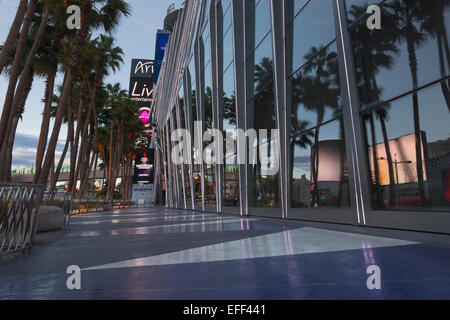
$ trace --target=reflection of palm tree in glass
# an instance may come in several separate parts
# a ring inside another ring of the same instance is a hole
[[[254,105],[255,107],[253,127],[258,133],[260,129],[271,129],[276,128],[276,116],[274,104],[273,75],[273,62],[270,58],[266,57],[261,60],[260,64],[255,65],[255,84],[256,82]],[[270,198],[267,194],[275,194],[275,198],[278,199],[278,191],[276,189],[277,182],[270,178],[262,179],[261,164],[259,160],[254,167],[254,176],[253,183],[254,197],[259,191],[259,196],[255,197],[257,198],[261,197],[262,204],[266,206],[270,204]],[[269,156],[271,153],[272,142],[267,144]],[[271,142],[270,130],[267,139]]]
[[[336,52],[328,52],[329,48],[322,46],[318,48],[312,46],[305,56],[305,60],[310,61],[294,79],[294,85],[296,89],[296,102],[303,104],[307,110],[315,111],[317,115],[317,127],[314,134],[314,149],[312,153],[312,165],[311,170],[314,183],[313,187],[312,202],[312,206],[317,206],[320,198],[318,183],[319,157],[319,140],[320,124],[324,123],[325,109],[328,107],[335,110],[339,108],[339,99],[340,92],[339,87],[335,85],[338,80],[336,64],[336,60],[337,56]]]
[[[429,33],[431,36],[436,38],[438,49],[440,70],[441,72],[441,76],[444,77],[448,74],[445,66],[446,62],[448,70],[450,70],[450,48],[446,29],[444,21],[444,12],[449,5],[450,7],[450,0],[441,0],[437,1],[418,1],[419,8],[417,15],[421,23],[421,29]],[[450,78],[441,82],[441,86],[445,100],[450,112]]]
[[[313,144],[310,138],[312,138],[313,134],[311,131],[306,131],[310,124],[308,121],[303,120],[299,120],[298,115],[298,109],[295,107],[291,115],[291,126],[290,133],[291,131],[291,136],[289,140],[290,153],[290,173],[291,185],[294,179],[294,159],[295,147],[298,147],[304,149]],[[294,199],[293,189],[291,187],[291,199]]]
[[[205,124],[204,124],[206,129],[212,129],[213,127],[213,122],[212,103],[212,91],[210,87],[207,87],[205,91]]]
[[[227,97],[226,93],[224,93],[223,98],[223,111],[224,115],[223,116],[229,123],[229,124],[234,126],[237,125],[236,117],[236,113],[235,96],[234,94],[229,97]]]
[[[393,16],[387,12],[383,12],[383,28],[382,32],[376,30],[370,31],[367,27],[365,21],[359,22],[352,26],[352,34],[354,55],[356,60],[357,72],[357,79],[360,98],[364,104],[375,103],[379,101],[383,89],[378,86],[376,75],[383,69],[390,70],[395,64],[394,56],[398,54],[399,50],[395,44],[397,37],[394,30],[389,30],[393,24]],[[381,125],[385,151],[387,156],[390,186],[389,189],[390,196],[389,201],[390,205],[396,204],[396,193],[392,155],[390,150],[389,139],[387,132],[386,122],[389,118],[388,113],[389,105],[385,105],[382,109],[378,109],[375,113]],[[383,198],[381,190],[378,165],[377,144],[376,138],[374,114],[370,113],[369,119],[372,135],[374,174],[375,191],[377,196],[377,203],[380,208],[383,204]],[[367,5],[358,6],[353,4],[349,11],[349,15],[355,21],[366,14]],[[353,21],[348,21],[351,26]]]
[[[386,6],[393,11],[392,14],[395,15],[396,29],[396,34],[401,38],[405,39],[407,45],[409,65],[411,71],[413,90],[418,89],[418,65],[416,49],[424,42],[426,38],[424,33],[418,28],[418,21],[420,24],[420,20],[418,17],[420,11],[419,1],[413,0],[394,0]],[[416,153],[417,173],[419,189],[422,204],[425,204],[426,198],[425,193],[422,154],[422,144],[420,120],[418,93],[415,91],[412,96],[413,100],[413,112],[415,135],[415,145]]]

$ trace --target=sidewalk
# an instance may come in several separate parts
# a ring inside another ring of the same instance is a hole
[[[0,263],[0,299],[247,299],[450,299],[450,248],[423,244],[412,241],[329,230],[287,221],[225,216],[152,208],[148,209],[125,209],[72,218],[69,227],[61,236],[34,248],[32,252]],[[68,290],[66,284],[69,275],[66,271],[71,264],[81,267],[81,290]],[[381,273],[381,290],[369,290],[367,286],[367,268],[372,265],[380,266]]]

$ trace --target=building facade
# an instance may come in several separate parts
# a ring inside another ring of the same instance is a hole
[[[156,189],[166,186],[168,207],[191,210],[271,217],[445,233],[450,232],[450,2],[443,0],[396,0],[378,1],[379,14],[364,0],[188,0],[179,14],[168,44],[152,107],[152,116],[157,127],[157,168],[155,178]],[[203,160],[205,151],[210,151],[211,142],[217,155],[223,150],[223,158],[211,163]],[[203,139],[208,129],[218,129],[226,139],[223,144],[217,136]],[[252,143],[251,129],[264,143]],[[269,164],[259,161],[269,149]],[[177,145],[189,145],[188,151],[179,152]],[[180,128],[190,133],[188,138],[179,136]],[[244,140],[231,132],[245,132]],[[380,28],[370,23],[379,18]],[[269,133],[260,138],[265,128]]]

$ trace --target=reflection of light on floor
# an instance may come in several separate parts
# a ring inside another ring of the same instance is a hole
[[[416,243],[408,241],[340,232],[311,228],[307,227],[249,238],[205,246],[200,248],[195,248],[153,256],[146,257],[99,266],[88,268],[84,270],[94,270],[124,268],[143,266],[164,265],[208,262],[223,261],[293,255],[313,253],[332,252],[361,249],[411,245]]]
[[[164,222],[179,221],[202,220],[206,220],[217,219],[217,214],[213,215],[191,215],[173,216],[161,217],[147,218],[125,219],[116,219],[108,220],[109,219],[102,220],[90,221],[74,222],[70,225],[94,225],[110,223],[114,224],[127,223],[137,223],[156,222],[160,222],[158,221]]]
[[[223,231],[226,224],[234,223],[238,223],[240,224],[243,219],[237,218],[216,218],[216,219],[209,221],[196,222],[165,225],[158,225],[145,227],[129,228],[120,229],[104,231],[92,231],[73,233],[69,236],[74,237],[86,237],[109,236],[132,235],[144,235],[158,233],[162,234],[169,233],[198,232],[201,231],[197,228],[198,226],[217,225],[217,231]],[[250,230],[250,226],[246,227],[241,227],[236,230]],[[248,221],[256,221],[256,219],[244,219]]]
[[[363,253],[365,262],[367,266],[377,264],[376,262],[375,255],[372,249],[369,245],[364,242],[362,246],[363,246]]]

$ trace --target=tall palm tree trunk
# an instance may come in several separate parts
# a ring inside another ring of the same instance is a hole
[[[109,157],[108,175],[107,182],[107,192],[105,197],[107,202],[110,202],[110,194],[111,184],[113,184],[112,179],[112,175],[113,155],[113,138],[114,126],[114,122],[115,121],[111,120],[111,127],[110,138]],[[114,184],[115,186],[115,182],[114,180]]]
[[[413,101],[413,115],[414,121],[415,139],[416,161],[416,166],[421,204],[425,206],[426,200],[424,181],[423,163],[422,156],[423,152],[422,147],[422,136],[421,132],[419,106],[419,101],[417,91],[415,91],[412,97]],[[409,65],[411,70],[412,78],[413,89],[416,90],[418,87],[417,58],[413,39],[407,38],[407,45],[408,51]]]
[[[56,184],[59,179],[59,176],[64,163],[69,146],[70,139],[70,135],[69,130],[66,138],[66,142],[61,156],[55,171],[52,177],[50,188],[49,190],[50,190],[53,192],[56,188]]]
[[[83,77],[80,89],[80,93],[78,110],[76,131],[73,145],[73,149],[71,149],[70,169],[68,191],[70,192],[74,192],[75,182],[74,184],[75,178],[75,174],[78,154],[80,134],[81,132],[81,128],[84,127],[84,124],[82,116],[86,96],[87,88],[87,78]]]
[[[17,112],[20,103],[23,102],[23,98],[27,89],[29,85],[31,90],[30,76],[34,76],[33,66],[36,54],[41,42],[45,29],[49,15],[49,11],[47,9],[42,16],[39,28],[34,40],[32,47],[27,57],[25,65],[21,73],[20,80],[15,91],[14,98],[11,104],[8,119],[14,119],[14,117]],[[7,175],[7,173],[3,171],[6,170],[8,165],[5,163],[6,157],[2,152],[0,159],[0,177]],[[8,140],[4,140],[1,149],[6,152],[7,148]],[[12,121],[8,121],[7,128],[6,132],[9,133],[12,129]],[[23,113],[23,110],[19,112]],[[28,96],[29,90],[27,94]]]
[[[21,119],[24,112],[26,101],[32,88],[34,77],[34,69],[32,69],[27,76],[26,85],[23,94],[19,103],[18,108],[11,124],[8,128],[9,136],[8,140],[6,144],[4,144],[5,148],[0,154],[1,158],[6,157],[4,173],[4,180],[8,182],[11,181],[12,156],[15,138],[18,122]]]
[[[2,113],[0,120],[0,145],[1,147],[8,136],[6,132],[8,125],[10,121],[11,110],[14,98],[14,94],[16,87],[21,67],[22,59],[25,53],[27,39],[33,16],[35,11],[36,5],[37,0],[30,0],[30,2],[24,21],[17,45],[13,63],[9,80],[8,88],[5,96],[5,100]],[[0,167],[4,166],[0,164]]]
[[[94,160],[94,153],[90,162],[91,157],[90,156],[92,147],[92,143],[94,138],[94,129],[92,124],[91,123],[90,130],[88,140],[85,146],[84,157],[80,171],[80,183],[81,181],[80,190],[80,196],[84,196],[86,195],[87,187],[89,180],[90,173]]]
[[[2,50],[0,52],[0,75],[3,71],[3,70],[7,63],[8,58],[11,53],[13,49],[14,44],[16,40],[20,30],[20,28],[24,19],[25,13],[27,9],[28,0],[20,0],[20,2],[14,19],[8,34],[6,41],[4,42]]]
[[[73,89],[73,85],[72,81],[78,64],[80,59],[83,44],[88,34],[90,22],[90,16],[92,5],[90,1],[86,0],[83,5],[82,9],[81,28],[77,34],[74,43],[66,76],[66,80],[63,86],[62,92],[55,119],[52,133],[47,150],[43,166],[38,179],[38,184],[43,184],[47,181],[50,170],[52,159],[55,153],[55,149],[58,141],[59,133],[64,115],[67,107],[68,98]]]
[[[374,178],[373,176],[374,181],[373,181],[375,186],[376,200],[377,205],[379,208],[383,206],[382,199],[381,191],[381,187],[379,175],[378,154],[376,139],[375,132],[375,125],[374,114],[372,113],[369,120],[370,121],[370,125],[372,136],[372,142],[373,150],[372,157],[374,164]]]
[[[38,146],[36,156],[35,166],[36,170],[34,178],[34,183],[37,183],[37,177],[39,176],[42,165],[45,149],[47,143],[50,121],[50,112],[54,90],[56,74],[57,72],[55,67],[47,75],[45,92],[44,101],[44,107],[39,138]]]
[[[438,27],[436,37],[438,46],[439,60],[441,72],[441,76],[443,77],[447,76],[445,65],[445,55],[447,58],[447,65],[450,70],[450,50],[447,35],[446,29],[444,23],[442,14],[439,14],[439,20]],[[441,86],[446,103],[450,113],[450,79],[445,80],[441,81]]]
[[[380,114],[379,115],[379,120],[381,125],[383,137],[384,145],[386,153],[388,163],[389,177],[390,182],[389,193],[390,194],[389,201],[389,206],[391,207],[396,205],[396,183],[394,178],[395,176],[394,172],[392,154],[390,149],[389,138],[387,132],[386,123],[384,117],[384,115]]]

